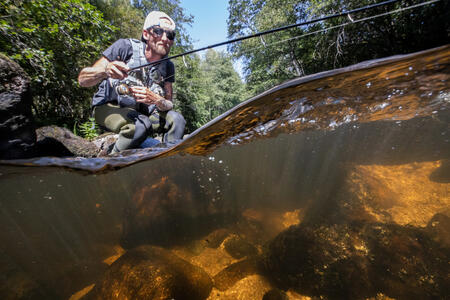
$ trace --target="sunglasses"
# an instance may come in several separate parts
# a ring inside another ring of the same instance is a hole
[[[160,27],[153,27],[149,28],[152,29],[153,33],[157,35],[158,37],[162,37],[165,32],[167,37],[167,38],[172,41],[174,40],[175,36],[175,32],[171,30],[166,30]]]

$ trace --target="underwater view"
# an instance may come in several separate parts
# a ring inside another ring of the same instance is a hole
[[[282,84],[240,104],[196,131],[181,143],[171,148],[154,148],[131,150],[101,158],[60,158],[48,157],[0,162],[0,253],[0,299],[352,299],[444,299],[449,297],[450,277],[450,49],[449,45],[417,53],[369,61],[344,68],[302,77]]]

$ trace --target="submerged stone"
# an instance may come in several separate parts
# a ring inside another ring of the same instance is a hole
[[[370,296],[373,292],[373,286],[369,277],[370,257],[365,242],[359,233],[351,230],[350,226],[304,225],[291,227],[276,237],[269,245],[263,261],[268,275],[283,289],[292,288],[302,294],[317,296],[324,295],[331,298],[350,299],[358,299]]]
[[[373,222],[392,222],[402,225],[411,225],[425,227],[434,215],[448,210],[450,202],[449,184],[435,179],[439,176],[433,175],[444,169],[446,164],[446,160],[437,160],[439,161],[418,162],[396,165],[357,165],[351,169],[344,185],[346,193],[340,197],[338,205],[341,218]]]
[[[162,167],[166,175],[161,177],[161,170],[154,168],[147,169],[145,174],[137,180],[135,193],[126,206],[123,230],[122,246],[129,249],[142,244],[169,246],[179,245],[208,234],[212,229],[220,227],[224,223],[234,220],[236,207],[231,199],[226,199],[222,196],[228,188],[228,179],[223,170],[213,162],[199,158],[187,156],[183,158],[184,169],[193,171],[189,171],[193,175],[186,181],[186,173],[180,171],[176,161],[169,159]],[[217,193],[217,184],[222,187],[221,193]]]
[[[239,259],[257,254],[257,249],[251,244],[242,238],[236,235],[233,235],[226,239],[223,244],[226,251],[229,254],[234,258]]]
[[[261,262],[259,258],[254,257],[248,259],[237,262],[227,267],[213,277],[214,283],[214,287],[221,291],[225,291],[234,285],[235,283],[248,276],[260,273],[261,267]]]
[[[158,247],[148,246],[142,246],[129,251],[113,263],[102,279],[98,282],[92,291],[89,295],[89,299],[183,299],[206,299],[210,293],[212,286],[212,282],[209,276],[202,269],[191,264],[168,251]]]
[[[450,249],[440,247],[424,230],[408,226],[374,223],[373,224],[331,225],[317,225],[305,224],[289,228],[274,239],[269,245],[265,254],[264,263],[267,273],[283,289],[292,288],[300,293],[312,296],[324,296],[331,299],[362,299],[375,296],[380,293],[399,299],[427,299],[444,297],[450,283],[447,275]]]

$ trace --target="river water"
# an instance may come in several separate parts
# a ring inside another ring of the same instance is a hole
[[[125,155],[99,159],[47,158],[3,162],[0,166],[0,223],[2,229],[0,233],[0,294],[2,299],[137,299],[141,298],[210,299],[431,299],[444,298],[449,285],[450,225],[450,110],[450,46],[417,53],[366,62],[346,68],[312,75],[285,83],[239,105],[198,130],[182,143],[170,149],[129,150]],[[209,284],[197,289],[207,292],[176,292],[177,283],[164,279],[170,291],[161,287],[153,275],[138,275],[131,284],[128,277],[140,262],[131,265],[126,275],[111,270],[133,256],[134,250],[154,247],[184,260],[206,274]],[[153,294],[141,290],[149,284]]]

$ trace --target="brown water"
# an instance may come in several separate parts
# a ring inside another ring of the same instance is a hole
[[[450,283],[448,275],[450,250],[450,149],[449,145],[450,63],[450,46],[415,54],[368,62],[287,82],[240,105],[197,131],[181,144],[169,150],[154,149],[128,152],[126,156],[107,159],[69,159],[43,158],[23,161],[5,162],[0,166],[1,212],[0,253],[1,299],[78,299],[87,293],[86,299],[139,299],[148,298],[203,299],[360,299],[444,299]],[[147,274],[140,267],[157,271]],[[172,265],[180,257],[182,263]]]

